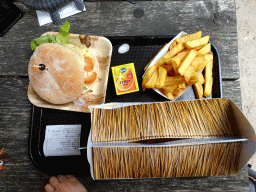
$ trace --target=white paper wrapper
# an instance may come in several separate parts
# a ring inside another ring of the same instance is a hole
[[[143,78],[146,72],[147,72],[148,68],[156,64],[156,62],[164,56],[168,51],[168,49],[171,44],[175,39],[188,35],[188,34],[182,31],[183,32],[181,32],[176,36],[167,44],[163,47],[161,51],[158,53],[149,66],[143,75]],[[180,96],[186,92],[191,86],[191,85],[183,89],[183,92],[180,94],[175,96],[173,101],[177,100]],[[167,99],[170,100],[170,99],[163,94],[159,89],[154,88],[153,90]],[[198,72],[196,73],[199,74],[203,71],[202,70]]]

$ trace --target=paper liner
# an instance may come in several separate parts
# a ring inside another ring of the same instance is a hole
[[[76,34],[70,34],[70,38],[67,43],[87,48],[96,58],[98,63],[97,67],[98,67],[97,71],[98,75],[96,81],[83,93],[79,99],[80,101],[83,100],[85,104],[81,106],[76,104],[76,107],[74,102],[70,102],[65,104],[60,104],[58,105],[50,103],[44,100],[34,91],[32,86],[29,83],[28,90],[28,97],[31,103],[39,107],[57,109],[82,112],[90,113],[90,107],[96,105],[103,104],[105,101],[106,91],[108,79],[110,64],[111,57],[112,53],[112,45],[110,41],[106,38],[101,36],[96,36]],[[59,32],[48,32],[41,35],[43,36],[47,34],[52,34],[50,35],[56,36]]]

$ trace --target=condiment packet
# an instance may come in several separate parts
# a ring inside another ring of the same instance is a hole
[[[134,63],[130,63],[126,64],[112,67],[111,66],[113,78],[116,92],[117,95],[125,94],[139,91],[139,89],[136,74],[135,70]]]

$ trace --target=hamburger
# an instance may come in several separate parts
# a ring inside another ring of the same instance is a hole
[[[78,46],[71,44],[43,43],[36,48],[33,54],[30,59],[29,63],[28,72],[30,83],[36,93],[44,100],[53,104],[63,104],[71,102],[75,100],[88,90],[89,87],[95,82],[97,78],[98,68],[98,64],[97,60],[91,52],[87,48]]]

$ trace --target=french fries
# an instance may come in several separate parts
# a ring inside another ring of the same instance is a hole
[[[167,72],[172,70],[173,68],[173,66],[171,65],[165,64],[160,67],[162,67],[166,69],[167,71]]]
[[[172,93],[175,89],[177,86],[178,85],[169,85],[171,86],[167,86],[163,87],[163,90],[168,93]]]
[[[213,60],[213,54],[211,53],[207,54],[203,57],[205,57],[205,61],[204,62],[199,64],[196,69],[195,71],[197,72],[200,71],[205,68],[206,65],[212,60]]]
[[[174,40],[170,45],[168,51],[169,51],[174,48],[177,44],[176,40],[175,42]]]
[[[188,81],[188,85],[192,85],[198,82],[199,81],[199,77],[196,72],[192,72],[194,73],[192,74],[189,82]]]
[[[193,60],[188,68],[185,73],[184,76],[186,83],[188,83],[192,74],[194,73],[192,72],[195,72],[199,64],[203,63],[205,61],[205,57],[203,56],[197,56],[197,58],[196,56],[194,60]]]
[[[180,88],[178,87],[173,91],[173,95],[175,95],[175,96],[179,95],[184,91]]]
[[[212,60],[206,65],[205,70],[205,82],[204,95],[205,97],[209,97],[211,95],[212,89],[213,80],[212,73],[213,64],[213,60]]]
[[[182,60],[184,59],[188,52],[189,51],[185,51],[181,53],[174,57],[168,61],[167,60],[168,65],[170,63],[173,67],[175,74],[178,74],[178,69]]]
[[[158,74],[159,77],[158,78],[155,85],[155,88],[160,88],[164,87],[165,83],[166,76],[167,74],[167,70],[164,68],[160,66],[158,69],[159,69]]]
[[[178,84],[178,87],[184,89],[185,89],[187,85],[186,82],[181,83],[183,84]]]
[[[208,42],[210,37],[208,36],[204,36],[206,37],[203,37],[199,39],[197,39],[190,41],[185,42],[185,46],[189,49],[192,49],[202,45],[206,45]]]
[[[193,86],[195,93],[197,99],[201,99],[203,97],[203,93],[204,93],[202,84],[200,82],[196,82],[198,83],[193,84]]]
[[[204,81],[204,77],[202,73],[200,73],[199,78],[199,83],[204,84],[205,80]]]
[[[197,51],[195,50],[191,50],[184,59],[181,63],[179,67],[178,72],[180,75],[184,76],[185,73],[187,69],[193,60],[196,56],[197,55]]]
[[[149,80],[145,85],[146,88],[154,88],[157,80],[157,74],[158,76],[157,71],[154,71],[150,79]]]
[[[168,99],[173,100],[174,100],[174,96],[172,92],[167,92],[164,90],[163,92],[166,96]]]
[[[161,58],[152,66],[148,67],[151,63],[153,59],[151,61],[144,69],[146,71],[143,78],[142,85],[142,90],[144,91],[147,89],[159,89],[167,98],[171,100],[175,100],[179,96],[184,93],[187,87],[193,85],[194,90],[196,98],[200,100],[203,96],[208,98],[211,94],[213,81],[212,75],[213,61],[213,55],[211,52],[211,43],[209,43],[209,35],[202,37],[202,32],[198,30],[198,32],[181,37],[176,39],[169,45],[167,53]],[[204,74],[202,72],[204,68]]]
[[[188,35],[185,36],[177,39],[175,41],[178,43],[184,43],[188,41],[191,41],[196,39],[200,39],[202,34],[202,31],[198,31],[198,32]]]
[[[163,86],[171,86],[176,85],[183,84],[185,81],[183,77],[184,76],[167,76],[165,80],[165,85]]]
[[[208,44],[204,46],[200,49],[198,51],[198,55],[204,55],[210,52],[211,50],[211,45],[209,42]]]
[[[181,43],[179,44],[177,44],[177,45],[172,48],[174,49],[172,49],[167,53],[164,55],[162,59],[159,59],[165,62],[168,62],[168,60],[180,52],[184,49],[185,49],[185,46]]]
[[[152,66],[150,67],[149,67],[145,74],[143,78],[142,85],[142,90],[145,91],[146,89],[146,84],[150,79],[151,78],[153,73],[154,73],[157,68],[156,66]]]

